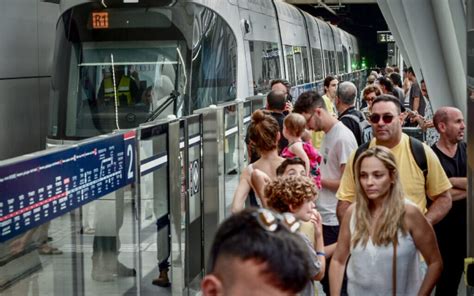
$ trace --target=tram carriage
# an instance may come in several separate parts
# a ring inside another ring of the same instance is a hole
[[[57,27],[51,87],[50,119],[48,137],[48,144],[58,144],[90,137],[120,129],[136,127],[140,124],[173,114],[180,116],[191,114],[194,110],[223,102],[267,92],[272,78],[287,78],[293,86],[292,93],[294,97],[305,90],[314,89],[321,91],[321,82],[325,75],[336,74],[345,77],[357,71],[359,60],[359,52],[356,38],[348,33],[316,18],[287,3],[277,0],[189,0],[185,1],[175,0],[108,0],[96,1],[60,0],[61,14]]]

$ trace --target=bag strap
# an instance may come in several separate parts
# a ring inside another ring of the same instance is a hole
[[[393,286],[392,293],[393,291],[392,295],[395,296],[397,295],[397,291],[396,293],[397,287],[397,245],[398,243],[396,239],[393,243],[393,250],[392,269],[392,288]]]
[[[360,118],[354,114],[345,114],[338,120],[341,120],[343,118],[347,118],[351,119],[358,124],[359,128],[362,134],[363,130],[362,124],[365,119],[366,118],[362,119]]]
[[[361,154],[369,148],[370,142],[371,141],[369,141],[365,143],[360,145],[357,149],[354,156],[352,165],[354,170],[356,170],[355,169],[355,164],[357,160],[360,155]],[[354,171],[354,177],[355,175],[355,171]]]
[[[410,147],[412,154],[414,157],[415,161],[420,169],[422,170],[424,177],[425,188],[426,188],[427,174],[428,172],[427,159],[426,155],[422,142],[415,138],[410,136],[409,138],[410,142]]]

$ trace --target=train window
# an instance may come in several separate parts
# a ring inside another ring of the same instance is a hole
[[[249,41],[250,54],[252,67],[254,90],[254,94],[265,93],[270,90],[270,82],[272,79],[281,78],[280,63],[280,57],[278,45],[277,43],[258,41]]]
[[[316,48],[312,48],[313,68],[313,73],[315,80],[318,80],[323,79],[323,71],[322,64],[321,53],[320,49]]]
[[[345,66],[345,59],[343,53],[344,52],[338,51],[337,54],[338,63],[338,67],[339,73],[347,73],[347,70]]]
[[[302,47],[294,46],[296,47],[293,47],[294,58],[296,75],[296,79],[297,85],[303,84],[305,79],[304,78],[303,62],[302,53]]]
[[[288,74],[288,78],[289,82],[293,85],[296,85],[295,72],[295,63],[294,58],[293,47],[290,45],[285,45],[285,50],[286,62]]]
[[[334,51],[329,51],[329,57],[330,69],[330,73],[334,75],[337,74],[336,67],[336,55]]]
[[[303,83],[308,83],[310,82],[309,63],[307,47],[303,46],[304,47],[301,47],[302,52],[303,66]]]
[[[105,42],[84,42],[81,49],[77,46],[71,59],[71,64],[79,63],[70,67],[72,69],[78,68],[78,71],[72,70],[69,76],[69,88],[79,90],[68,94],[66,136],[71,137],[86,137],[92,134],[109,132],[115,129],[133,128],[153,117],[164,116],[173,112],[173,107],[180,99],[177,93],[179,86],[183,87],[185,82],[180,80],[180,60],[179,53],[185,45],[178,42],[157,42],[141,41],[133,44]],[[156,114],[160,109],[162,114]]]
[[[182,2],[170,7],[163,7],[160,1],[153,1],[160,3],[118,7],[104,9],[102,5],[96,2],[79,5],[65,12],[58,23],[51,94],[51,118],[48,137],[59,139],[75,140],[90,137],[120,129],[133,128],[142,123],[174,114],[178,116],[190,114],[196,109],[236,98],[237,56],[236,41],[232,31],[224,20],[211,10],[195,4]],[[99,20],[95,27],[91,19],[92,13],[98,11],[108,12],[108,24]],[[123,25],[126,19],[135,24],[129,26]]]
[[[332,69],[331,68],[331,55],[330,57],[331,52],[327,50],[325,50],[323,51],[324,55],[324,63],[326,71],[327,72],[326,75],[332,75],[334,73]]]
[[[231,29],[223,19],[209,9],[203,9],[200,13],[196,14],[194,18],[193,48],[192,55],[192,62],[191,101],[191,110],[195,110],[201,108],[214,104],[234,100],[236,96],[237,62],[237,45],[235,37]]]

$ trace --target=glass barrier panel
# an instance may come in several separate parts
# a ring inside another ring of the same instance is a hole
[[[161,125],[141,128],[139,145],[140,153],[140,202],[139,206],[140,220],[139,234],[140,250],[140,280],[141,284],[140,289],[141,293],[170,293],[170,287],[159,287],[152,284],[152,281],[160,279],[160,281],[166,282],[170,265],[169,258],[171,250],[170,233],[169,207],[168,148],[168,131],[166,123]]]
[[[245,138],[245,143],[243,143],[244,153],[243,166],[246,167],[249,163],[249,154],[247,150],[248,147],[247,142],[248,142],[247,138],[247,134],[248,128],[251,122],[252,106],[252,102],[248,101],[244,101],[243,118],[243,129],[241,132],[243,135],[244,140]]]
[[[186,202],[186,210],[187,216],[183,215],[186,219],[187,235],[186,244],[186,270],[185,274],[186,280],[186,284],[190,295],[197,295],[200,290],[200,283],[202,279],[203,271],[203,258],[201,253],[195,251],[201,248],[202,244],[202,213],[201,208],[203,199],[202,192],[202,160],[201,156],[202,140],[201,115],[186,118],[187,157],[186,158],[188,171],[187,176],[188,194],[188,198]]]
[[[232,201],[233,195],[237,187],[239,180],[239,165],[238,150],[239,146],[238,111],[237,105],[224,106],[224,125],[225,129],[224,146],[224,168],[225,190],[225,217],[230,216],[230,208]]]

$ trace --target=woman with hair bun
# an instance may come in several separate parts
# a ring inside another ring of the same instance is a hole
[[[285,160],[278,155],[278,142],[280,138],[280,129],[277,121],[269,114],[261,110],[257,110],[252,115],[252,120],[248,130],[250,142],[255,146],[260,157],[257,161],[251,164],[244,169],[241,175],[239,184],[234,194],[232,205],[232,212],[235,213],[241,211],[244,207],[245,201],[251,189],[254,189],[255,192],[261,192],[255,188],[262,188],[264,184],[252,184],[251,176],[253,171],[256,169],[263,172],[271,179],[276,179],[276,168]],[[266,206],[265,200],[261,197],[257,196],[260,206]]]

